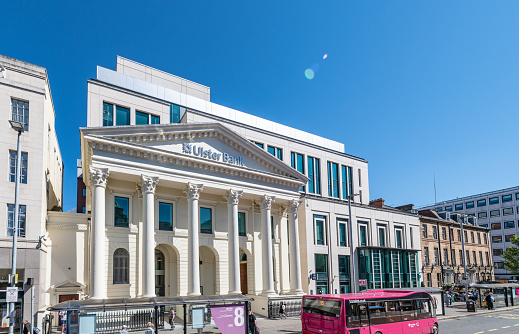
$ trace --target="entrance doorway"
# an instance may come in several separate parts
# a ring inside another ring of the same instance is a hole
[[[155,249],[155,292],[156,296],[165,296],[165,257],[161,250]]]
[[[243,252],[240,257],[240,275],[241,293],[244,295],[248,294],[247,265],[247,255]]]
[[[79,300],[79,294],[66,294],[64,295],[59,295],[59,303],[60,303],[72,300]]]

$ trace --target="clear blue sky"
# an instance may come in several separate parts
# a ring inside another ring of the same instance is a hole
[[[435,173],[438,201],[518,185],[517,125],[519,121],[519,1],[246,1],[5,1],[2,5],[0,53],[46,67],[49,73],[55,108],[58,134],[65,165],[64,210],[75,207],[76,159],[80,157],[79,127],[86,125],[87,79],[95,77],[96,64],[114,69],[117,54],[211,87],[211,101],[345,143],[347,153],[369,160],[370,198],[384,197],[387,204],[426,204],[434,201],[433,178]],[[311,81],[304,77],[305,70],[318,63],[319,69]]]

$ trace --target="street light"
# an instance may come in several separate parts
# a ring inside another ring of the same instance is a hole
[[[25,131],[22,123],[17,121],[9,120],[10,125],[14,130],[18,132],[17,143],[17,155],[15,177],[15,205],[14,209],[13,232],[13,241],[12,260],[11,283],[11,287],[15,287],[16,268],[17,254],[17,235],[18,231],[19,211],[19,187],[21,171],[21,152],[20,148],[21,142],[21,134]],[[9,306],[10,318],[9,330],[9,334],[14,334],[15,308],[15,303],[11,302]]]
[[[349,212],[349,229],[350,251],[351,256],[350,261],[350,278],[352,290],[352,293],[356,293],[356,289],[355,268],[355,256],[353,238],[353,231],[352,227],[353,225],[352,216],[351,205],[351,201],[355,196],[359,196],[361,194],[351,194],[347,196],[348,200]]]

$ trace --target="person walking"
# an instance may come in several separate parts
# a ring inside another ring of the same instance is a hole
[[[171,329],[173,329],[175,328],[175,324],[174,322],[176,315],[176,313],[173,307],[170,309],[169,316],[169,323],[171,327]]]
[[[279,314],[281,319],[282,320],[287,318],[285,311],[286,307],[283,302],[280,302]]]
[[[250,309],[249,314],[249,333],[254,334],[259,334],[260,331],[258,327],[257,326],[256,318],[252,311]]]
[[[147,334],[154,334],[155,332],[154,328],[154,324],[150,322],[147,323],[147,328],[146,328],[144,333]]]
[[[32,334],[31,325],[27,320],[23,320],[23,334]]]
[[[494,297],[493,297],[491,292],[490,292],[486,295],[485,300],[486,304],[487,302],[487,306],[488,310],[492,310],[493,309]]]
[[[126,325],[122,325],[122,327],[119,333],[120,334],[128,334],[127,327]]]

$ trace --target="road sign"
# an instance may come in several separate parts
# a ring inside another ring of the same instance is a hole
[[[16,287],[7,287],[6,292],[6,302],[9,303],[14,303],[18,301],[18,288]]]
[[[315,274],[311,274],[310,278],[312,279],[310,280],[317,280],[317,273],[313,273]]]
[[[363,280],[359,280],[359,285],[362,286],[366,286],[367,284],[367,282],[364,278]]]

